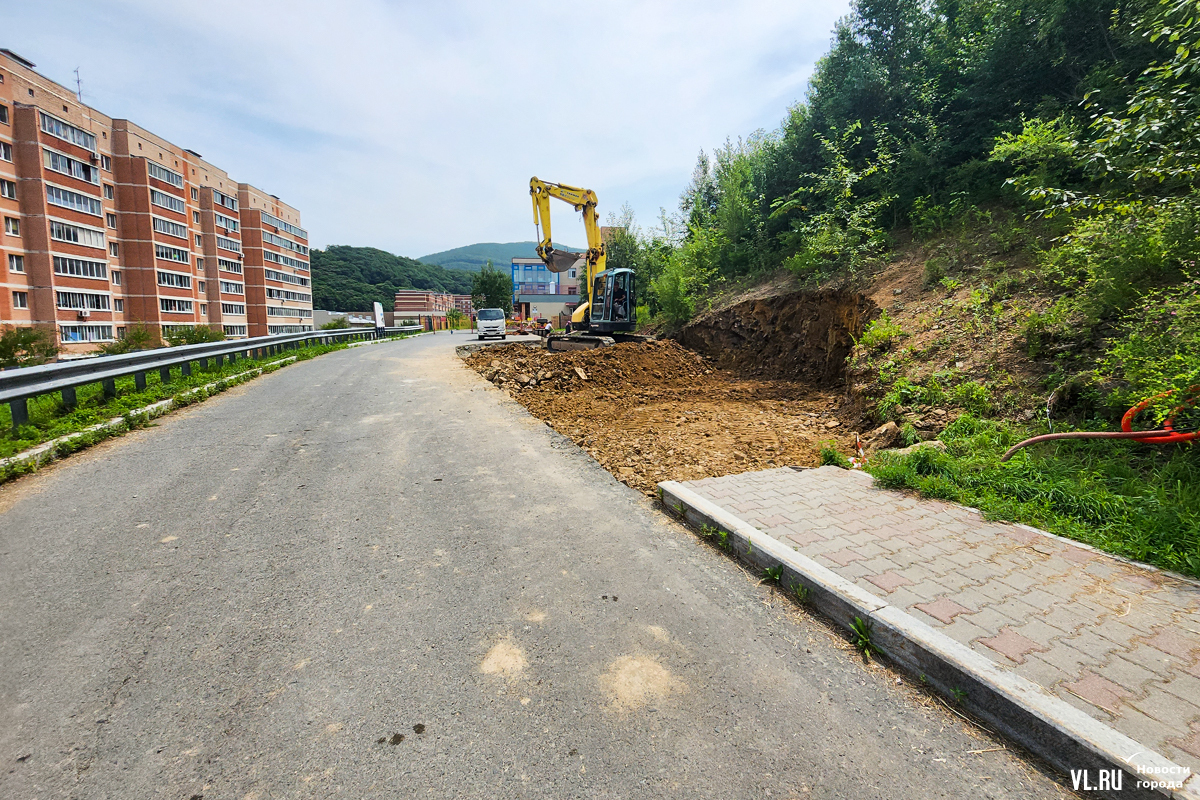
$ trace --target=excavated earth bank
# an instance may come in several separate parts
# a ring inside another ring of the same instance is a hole
[[[616,346],[589,351],[549,352],[517,343],[485,347],[465,356],[466,364],[512,396],[531,413],[577,443],[624,483],[652,495],[659,480],[688,480],[788,465],[816,465],[821,443],[834,441],[842,452],[849,453],[854,441],[854,420],[843,406],[843,392],[828,388],[822,389],[792,380],[770,380],[721,369],[710,360],[670,340]],[[789,361],[784,363],[817,363],[817,356]],[[823,364],[826,345],[816,349]],[[837,370],[821,366],[824,374],[839,374]]]
[[[742,375],[808,383],[814,387],[829,388],[843,385],[846,380],[846,360],[866,325],[877,310],[875,303],[858,292],[825,290],[808,292],[800,291],[772,297],[751,299],[709,314],[683,328],[675,338],[687,347],[709,357],[718,368],[735,371]]]

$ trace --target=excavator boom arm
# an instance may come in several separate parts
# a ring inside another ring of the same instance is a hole
[[[544,182],[534,176],[530,182],[530,186],[535,226],[540,226],[541,238],[536,248],[538,254],[551,272],[562,272],[574,266],[582,259],[586,264],[585,274],[589,295],[596,274],[604,270],[606,259],[605,247],[601,235],[597,206],[597,198],[594,191],[562,184]],[[585,254],[558,252],[554,249],[552,241],[550,198],[556,198],[571,205],[575,210],[582,212],[588,248]],[[586,316],[589,303],[576,308],[573,318]]]

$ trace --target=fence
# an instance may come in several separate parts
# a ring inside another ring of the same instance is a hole
[[[9,403],[14,428],[28,423],[28,400],[39,395],[61,392],[64,405],[69,408],[76,406],[76,389],[82,386],[101,383],[105,398],[116,397],[115,379],[133,375],[137,391],[146,389],[146,374],[157,369],[164,384],[171,380],[170,368],[180,367],[182,375],[191,375],[193,362],[197,362],[203,370],[211,358],[218,367],[228,358],[231,364],[239,358],[263,357],[287,350],[332,343],[377,339],[376,329],[344,329],[279,335],[157,349],[0,371],[0,403]],[[423,330],[421,326],[384,328],[384,336]]]

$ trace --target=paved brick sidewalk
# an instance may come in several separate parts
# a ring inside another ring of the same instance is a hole
[[[1179,764],[1200,773],[1200,584],[1109,557],[1096,551],[1021,526],[989,522],[973,510],[872,487],[869,474],[825,467],[800,471],[786,468],[687,482],[682,485],[873,594],[1046,689],[1071,704]]]

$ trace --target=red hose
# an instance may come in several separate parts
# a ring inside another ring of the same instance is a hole
[[[1184,400],[1163,423],[1161,429],[1148,431],[1133,431],[1132,426],[1137,414],[1149,407],[1154,400],[1170,396],[1176,393],[1174,390],[1148,398],[1131,408],[1124,414],[1121,424],[1122,432],[1071,432],[1041,435],[1026,440],[1009,449],[1001,458],[999,462],[1005,462],[1015,453],[1026,446],[1046,441],[1065,439],[1126,439],[1149,444],[1170,444],[1191,441],[1200,436],[1200,431],[1182,432],[1174,430],[1174,417],[1200,400],[1200,384],[1189,388],[1184,394]]]

